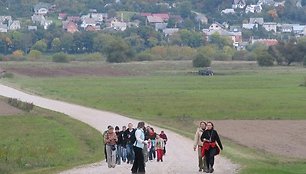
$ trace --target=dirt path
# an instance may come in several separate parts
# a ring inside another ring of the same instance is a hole
[[[114,113],[106,112],[81,106],[64,102],[48,99],[41,97],[28,94],[0,84],[0,95],[7,97],[17,98],[23,101],[31,102],[40,107],[66,114],[91,126],[102,132],[106,129],[107,125],[125,125],[130,122],[135,125],[138,121]],[[148,163],[146,168],[147,174],[187,174],[197,173],[197,153],[194,152],[192,148],[192,140],[186,138],[171,131],[165,130],[169,138],[169,143],[167,143],[167,148],[168,150],[163,163],[151,162]],[[99,162],[99,163],[78,167],[61,173],[63,174],[109,174],[107,173],[125,174],[130,173],[131,166],[126,164],[118,166],[114,169],[108,169],[104,162]],[[237,165],[233,164],[227,159],[219,155],[216,160],[215,173],[218,174],[232,174],[237,173]],[[162,130],[160,128],[154,127],[158,131]]]

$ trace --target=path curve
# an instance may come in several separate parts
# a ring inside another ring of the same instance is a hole
[[[40,107],[63,113],[73,118],[81,121],[93,127],[102,133],[108,125],[125,125],[130,122],[136,125],[138,120],[125,117],[114,113],[98,110],[77,105],[41,97],[29,94],[4,85],[0,85],[0,95],[7,97],[16,98],[27,102],[31,102]],[[193,151],[192,146],[193,141],[169,130],[165,130],[169,138],[169,142],[167,144],[167,153],[163,163],[152,162],[148,162],[146,168],[147,174],[190,174],[197,173],[197,153]],[[97,163],[77,167],[67,171],[62,172],[59,174],[107,174],[111,173],[120,174],[126,174],[130,173],[131,165],[125,164],[118,166],[114,169],[108,169],[106,163],[102,161]],[[229,160],[219,155],[216,160],[215,171],[216,174],[232,174],[237,173],[238,166],[234,164]],[[154,126],[154,127],[158,132],[162,129]]]

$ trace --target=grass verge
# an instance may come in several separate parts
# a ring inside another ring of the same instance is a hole
[[[62,114],[35,107],[33,111],[16,116],[0,116],[0,173],[3,174],[20,173],[25,174],[29,173],[33,174],[37,173],[54,173],[58,171],[70,168],[74,166],[95,162],[102,159],[103,155],[103,146],[101,134],[96,130],[82,123]]]

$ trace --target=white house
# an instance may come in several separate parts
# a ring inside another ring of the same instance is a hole
[[[125,31],[127,28],[127,23],[126,22],[122,22],[117,20],[112,20],[111,23],[111,28],[115,29],[113,30],[121,31]]]
[[[42,15],[35,14],[30,18],[32,18],[32,22],[34,23],[38,23],[42,26],[43,26],[44,29],[47,29],[53,22],[52,20],[48,20]]]
[[[247,5],[245,11],[245,13],[260,13],[262,10],[262,6],[260,5],[254,5],[250,4],[252,5]]]
[[[246,1],[244,0],[233,0],[232,7],[233,9],[237,9],[238,8],[243,9],[246,5]]]
[[[49,9],[53,6],[49,3],[39,2],[41,3],[36,4],[34,7],[34,13],[38,15],[46,15],[49,11]]]
[[[262,28],[266,28],[264,29],[268,31],[272,31],[276,32],[277,30],[277,24],[273,22],[267,22],[262,25],[264,27]]]
[[[4,33],[3,32],[5,33],[8,32],[8,28],[7,25],[0,23],[0,32]]]
[[[209,26],[209,30],[219,30],[224,29],[224,26],[221,24],[217,22],[214,23]]]
[[[228,8],[223,10],[222,9],[221,14],[234,14],[235,12],[233,8]]]
[[[14,20],[9,26],[9,30],[16,30],[21,29],[20,21],[18,20]]]
[[[258,28],[258,24],[252,24],[248,23],[246,24],[242,24],[242,28],[247,29],[253,29],[255,28],[253,27]]]

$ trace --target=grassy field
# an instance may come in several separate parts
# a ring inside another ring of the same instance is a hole
[[[95,162],[102,159],[103,148],[102,137],[100,133],[87,125],[61,114],[38,108],[36,108],[29,113],[25,113],[14,116],[0,116],[0,173],[3,174],[17,173],[26,174],[51,173],[73,167],[73,166]]]
[[[301,67],[284,67],[260,68],[252,64],[235,65],[219,64],[212,64],[217,75],[213,77],[203,77],[192,75],[189,71],[195,71],[189,66],[180,65],[177,69],[171,65],[169,69],[164,67],[157,71],[153,70],[151,65],[126,64],[120,68],[133,67],[134,72],[140,69],[147,75],[138,76],[115,77],[77,76],[79,77],[33,78],[17,76],[8,81],[24,89],[46,96],[100,109],[112,111],[143,120],[178,132],[191,138],[195,129],[194,120],[225,119],[306,119],[306,88],[300,85],[305,83],[306,69]],[[241,174],[262,174],[266,173],[273,174],[305,174],[306,169],[305,160],[288,159],[241,146],[226,140],[225,155],[241,165]]]

